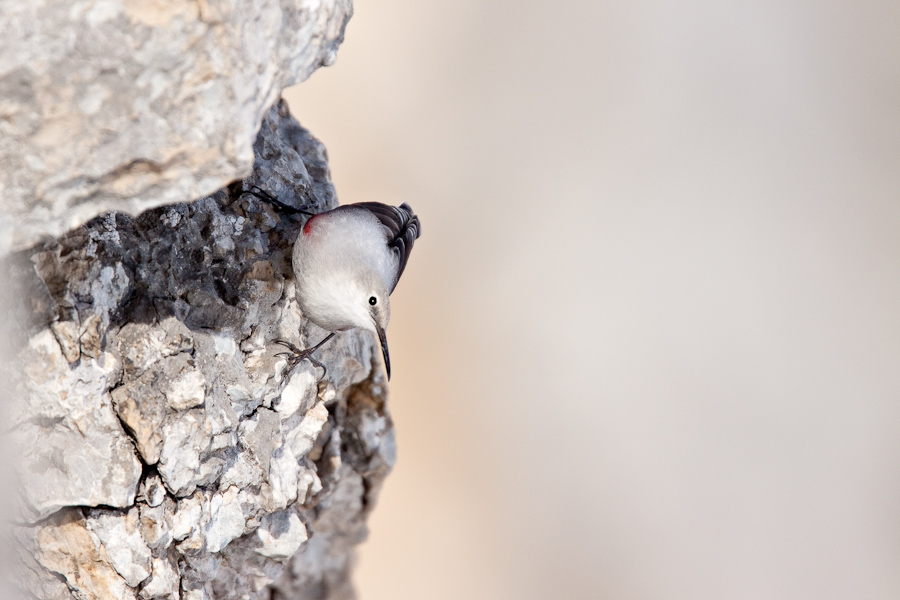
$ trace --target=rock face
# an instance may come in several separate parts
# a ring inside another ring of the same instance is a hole
[[[135,217],[112,211],[63,236],[8,257],[6,267],[16,282],[15,328],[7,334],[19,347],[12,368],[17,390],[9,418],[13,445],[21,449],[22,514],[14,531],[18,544],[17,578],[22,598],[171,599],[256,598],[335,599],[352,597],[349,578],[353,546],[365,538],[365,518],[394,459],[394,431],[385,404],[385,385],[376,344],[367,332],[343,332],[317,353],[328,373],[306,361],[289,370],[278,338],[309,346],[326,334],[303,319],[296,302],[289,252],[303,220],[243,191],[254,184],[277,195],[280,201],[317,212],[337,205],[323,146],[292,119],[281,102],[267,113],[254,147],[256,162],[251,176],[198,201],[155,208]]]
[[[332,63],[352,9],[351,0],[33,0],[0,0],[0,181],[0,234],[0,255],[29,246],[48,236],[57,236],[105,211],[114,210],[135,214],[150,207],[199,198],[249,174],[253,161],[252,145],[263,114],[278,99],[284,87],[305,80],[318,66]]]

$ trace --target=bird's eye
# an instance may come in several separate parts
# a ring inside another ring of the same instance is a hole
[[[373,296],[369,298],[369,304],[373,306],[377,304],[377,298],[374,296]]]

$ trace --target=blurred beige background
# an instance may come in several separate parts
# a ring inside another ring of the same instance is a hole
[[[867,1],[660,2],[359,0],[337,63],[286,94],[293,111],[327,146],[341,201],[409,202],[421,216],[424,231],[393,301],[391,408],[398,428],[399,462],[383,491],[355,574],[362,600],[701,599],[897,599],[900,587],[900,3]]]

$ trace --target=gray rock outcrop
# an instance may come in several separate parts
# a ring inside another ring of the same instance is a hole
[[[261,118],[286,86],[305,80],[318,66],[332,63],[352,9],[351,0],[151,0],[0,0],[0,255],[64,233],[103,212],[113,210],[134,214],[158,205],[197,199],[249,174],[253,161],[252,147]]]
[[[156,207],[137,216],[108,212],[61,236],[9,256],[4,264],[14,283],[12,326],[6,334],[17,349],[9,372],[17,387],[8,418],[15,447],[21,450],[22,513],[14,530],[18,545],[16,578],[23,598],[178,599],[248,598],[336,599],[353,597],[349,581],[353,546],[365,538],[365,518],[394,459],[394,433],[385,402],[386,388],[376,344],[366,332],[343,332],[317,353],[328,373],[306,361],[290,369],[277,339],[310,346],[326,334],[304,320],[295,300],[289,250],[304,220],[244,191],[255,185],[272,193],[286,204],[318,212],[337,205],[323,146],[293,120],[283,102],[266,114],[254,146],[255,166],[251,175],[195,202]]]

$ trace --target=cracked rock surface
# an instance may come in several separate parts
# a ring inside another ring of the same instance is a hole
[[[261,119],[285,87],[305,80],[318,66],[332,64],[353,8],[349,0],[0,0],[0,163],[0,218],[0,255],[28,247],[49,236],[58,236],[107,210],[135,213],[163,204],[197,199],[249,174],[253,163],[252,145]]]
[[[365,332],[343,332],[316,353],[328,374],[306,361],[289,370],[278,338],[309,347],[326,334],[304,319],[297,306],[290,262],[291,245],[304,221],[242,191],[254,184],[273,193],[284,203],[320,211],[337,205],[323,146],[293,120],[282,102],[267,113],[255,145],[256,163],[253,175],[194,203],[158,207],[135,217],[110,212],[63,236],[8,257],[6,266],[20,291],[10,334],[19,348],[12,369],[17,391],[7,416],[12,444],[21,450],[21,514],[14,532],[18,543],[17,576],[22,598],[171,599],[257,598],[336,599],[353,597],[349,581],[353,546],[365,538],[365,518],[395,457],[393,428],[386,406],[386,389],[375,341]]]

